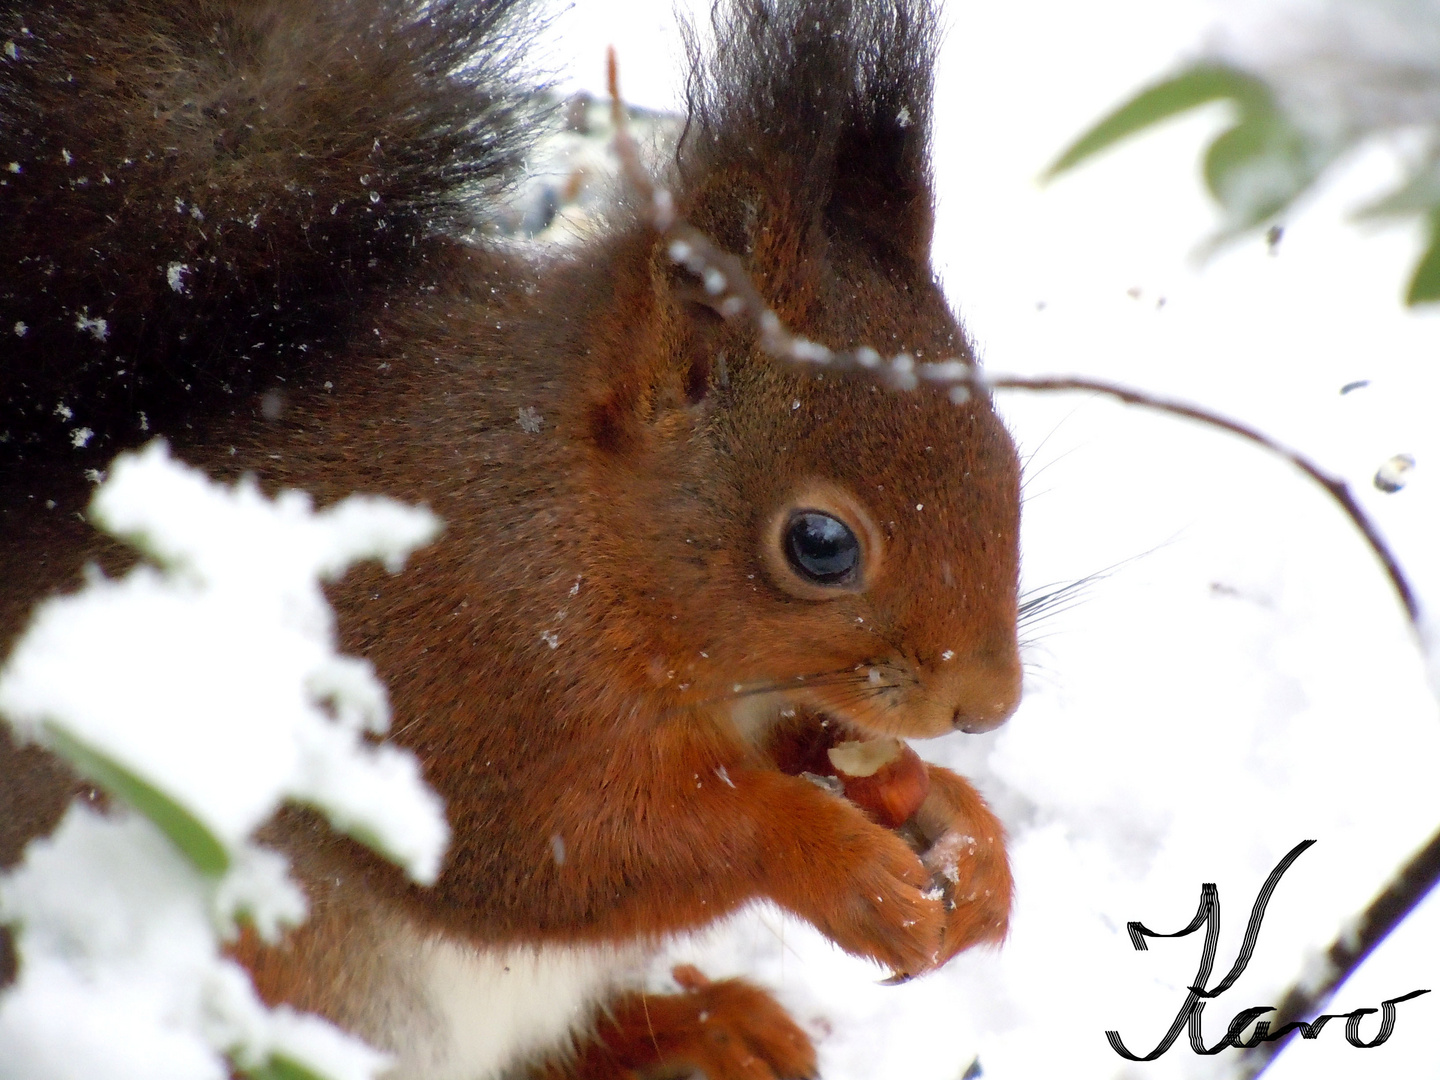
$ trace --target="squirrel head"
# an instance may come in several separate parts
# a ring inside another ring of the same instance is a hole
[[[801,707],[871,735],[926,736],[994,728],[1015,709],[1021,685],[1016,636],[1020,470],[1011,440],[983,394],[955,405],[945,393],[889,390],[860,375],[794,370],[761,353],[753,333],[712,310],[700,285],[672,263],[653,231],[636,226],[613,264],[613,312],[592,327],[579,428],[595,527],[606,534],[586,572],[587,590],[602,607],[606,653],[643,691],[723,713],[757,739],[775,717]],[[929,6],[795,2],[774,8],[754,0],[717,25],[711,60],[696,60],[689,119],[671,183],[681,214],[741,260],[769,304],[792,330],[836,349],[870,347],[888,357],[904,350],[921,361],[975,360],[928,264],[933,214],[928,159],[934,26]]]

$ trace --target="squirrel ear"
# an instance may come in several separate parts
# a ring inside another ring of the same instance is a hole
[[[724,378],[723,359],[724,353],[718,344],[724,332],[724,320],[718,311],[711,305],[702,301],[691,301],[684,304],[687,326],[687,332],[681,349],[679,370],[681,395],[685,406],[698,406],[707,398],[717,378]]]
[[[928,150],[937,28],[932,0],[717,0],[711,16],[714,41],[703,49],[693,26],[685,30],[691,61],[687,122],[677,151],[674,189],[679,213],[723,247],[740,256],[769,304],[792,326],[803,329],[810,304],[824,294],[826,278],[868,276],[931,284],[929,253],[933,216]],[[632,300],[619,306],[647,329],[614,331],[613,340],[626,342],[622,353],[610,358],[592,398],[588,427],[596,447],[620,453],[687,427],[711,387],[724,384],[723,351],[732,332],[690,278],[658,250],[648,249],[647,257],[615,275],[617,294]]]
[[[937,37],[936,16],[930,0],[737,0],[712,12],[715,43],[704,52],[692,26],[687,33],[692,69],[688,87],[689,119],[678,156],[681,212],[727,248],[751,256],[758,277],[772,279],[783,295],[781,276],[803,271],[800,263],[863,258],[887,268],[927,267],[933,216],[928,151]]]
[[[596,447],[606,453],[632,453],[652,439],[690,427],[714,385],[725,383],[724,338],[729,332],[721,315],[703,300],[704,293],[675,281],[683,275],[667,260],[651,256],[656,267],[644,302],[632,306],[641,315],[624,329],[614,328],[611,339],[624,342],[623,348],[607,352],[606,360],[593,374],[586,421],[589,437]],[[621,305],[620,310],[631,311],[632,305]]]

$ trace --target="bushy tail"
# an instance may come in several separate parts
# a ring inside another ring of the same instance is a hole
[[[513,175],[524,151],[534,95],[516,73],[534,26],[527,0],[66,0],[6,6],[0,12],[0,439],[27,455],[136,436],[166,413],[185,416],[199,397],[224,401],[336,339],[373,288],[413,277],[433,235],[467,226]]]

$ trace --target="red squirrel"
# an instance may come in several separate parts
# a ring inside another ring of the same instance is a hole
[[[1001,826],[966,779],[930,764],[902,823],[832,789],[849,744],[992,729],[1017,706],[1018,465],[1012,442],[986,397],[891,391],[858,374],[800,372],[771,359],[669,254],[652,225],[621,200],[607,225],[564,254],[522,254],[483,226],[544,126],[522,61],[540,20],[523,0],[60,0],[0,14],[0,657],[44,594],[76,586],[87,561],[118,573],[132,558],[84,523],[93,478],[116,452],[164,435],[177,456],[225,480],[251,472],[268,491],[301,486],[326,504],[359,489],[430,506],[446,528],[400,575],[362,567],[331,590],[346,650],[370,659],[390,688],[395,742],[413,751],[447,806],[454,838],[437,885],[424,889],[299,808],[276,818],[264,838],[289,854],[310,899],[310,920],[281,946],[237,945],[263,996],[324,1014],[397,1056],[396,1077],[640,1078],[698,1070],[714,1080],[814,1074],[810,1040],[761,987],[677,968],[678,994],[644,995],[626,980],[663,941],[765,899],[811,923],[843,949],[907,978],[1004,934],[1012,891]],[[933,194],[928,162],[937,17],[928,0],[720,0],[711,47],[693,46],[686,127],[664,178],[679,214],[736,256],[785,325],[823,344],[975,362],[929,266]],[[0,867],[52,826],[77,784],[41,750],[15,745],[0,724]]]

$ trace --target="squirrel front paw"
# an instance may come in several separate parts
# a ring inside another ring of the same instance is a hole
[[[738,978],[712,981],[691,965],[680,965],[671,973],[683,991],[678,994],[650,995],[632,992],[610,1005],[598,1023],[594,1040],[582,1048],[574,1060],[564,1066],[552,1066],[540,1075],[546,1080],[643,1080],[698,1074],[710,1080],[803,1080],[816,1076],[816,1055],[810,1040],[768,991]]]
[[[933,874],[897,834],[870,822],[848,805],[837,802],[854,820],[852,830],[829,847],[821,874],[822,888],[815,881],[795,883],[799,901],[786,904],[847,952],[874,960],[890,969],[900,980],[929,969],[940,963],[948,918],[941,890],[934,886]]]
[[[731,822],[748,821],[757,869],[761,894],[809,923],[846,952],[877,961],[901,979],[929,969],[939,962],[948,919],[942,890],[934,885],[933,874],[900,833],[880,825],[832,789],[777,771],[758,769],[732,772],[736,789]]]
[[[942,766],[926,765],[931,779],[929,793],[905,831],[913,838],[945,908],[945,927],[935,966],[943,964],[959,952],[977,943],[1001,941],[1006,934],[1014,886],[1005,849],[1003,827],[976,790],[962,777]]]

